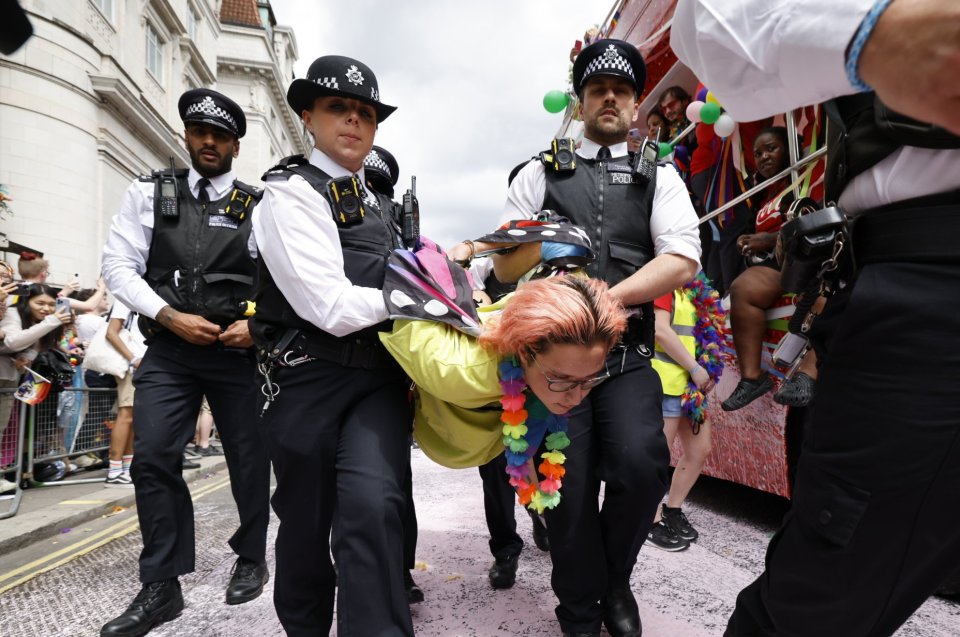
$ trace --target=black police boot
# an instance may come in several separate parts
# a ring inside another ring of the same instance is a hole
[[[266,562],[256,562],[239,556],[232,569],[232,576],[226,590],[226,603],[232,605],[241,604],[252,600],[260,596],[266,583],[269,579],[269,573]]]
[[[496,558],[494,563],[490,568],[488,572],[489,580],[494,589],[506,589],[510,588],[514,585],[516,577],[516,572],[518,567],[519,555],[515,555],[510,557],[500,558]]]
[[[416,583],[412,577],[412,573],[408,570],[404,570],[404,580],[406,592],[407,594],[408,604],[416,604],[424,601],[424,595],[423,591]]]
[[[527,509],[533,524],[532,529],[532,533],[535,545],[542,551],[549,552],[550,548],[549,538],[547,532],[546,526],[540,516],[531,510]]]
[[[183,610],[184,604],[180,584],[176,577],[166,580],[144,584],[139,593],[124,613],[104,625],[100,631],[100,637],[140,637],[146,634],[155,626],[178,617]]]
[[[603,607],[604,624],[612,637],[638,637],[642,636],[642,630],[637,603],[629,585],[625,585],[611,588],[600,602]]]

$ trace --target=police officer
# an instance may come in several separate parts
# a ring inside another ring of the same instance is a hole
[[[338,569],[337,632],[343,635],[413,635],[403,578],[403,485],[409,462],[409,433],[412,416],[405,376],[380,343],[377,332],[391,327],[381,289],[387,254],[402,243],[391,213],[395,203],[367,188],[363,161],[370,151],[378,125],[396,109],[381,102],[374,71],[357,59],[332,55],[315,59],[305,78],[292,82],[286,100],[315,138],[311,157],[289,157],[265,175],[266,187],[254,224],[262,261],[253,334],[264,355],[264,405],[261,419],[278,483],[272,502],[280,521],[276,550],[275,608],[287,635],[327,635],[332,623],[335,580],[328,539],[335,514],[337,528],[332,549]]]
[[[404,520],[404,555],[403,562],[405,570],[404,579],[408,602],[412,604],[424,601],[424,593],[414,580],[412,574],[414,568],[418,530],[418,526],[412,490],[412,472],[408,461],[404,487],[405,507]],[[375,144],[364,160],[364,165],[367,183],[371,189],[392,199],[399,177],[399,166],[394,156],[387,150]],[[394,208],[395,219],[399,220],[400,208]]]
[[[620,40],[601,40],[583,49],[573,65],[573,84],[583,106],[584,139],[572,162],[532,161],[519,172],[510,189],[502,220],[515,218],[518,211],[528,217],[543,209],[553,209],[588,231],[600,257],[586,269],[590,275],[606,280],[617,297],[634,313],[623,342],[607,359],[610,380],[594,389],[571,413],[563,501],[546,515],[553,569],[552,585],[560,602],[555,611],[565,635],[599,635],[601,621],[615,637],[640,635],[640,619],[629,581],[637,555],[667,484],[668,450],[662,430],[660,381],[649,360],[653,349],[653,299],[683,285],[697,272],[700,253],[697,218],[684,185],[673,168],[646,165],[634,170],[627,148],[628,131],[637,111],[645,80],[645,65],[636,47]],[[531,243],[508,255],[493,257],[498,280],[513,280],[540,260],[539,244]],[[606,482],[603,506],[598,510],[597,499],[601,481]]]
[[[133,183],[126,191],[103,252],[103,275],[109,289],[127,306],[148,319],[142,327],[152,342],[136,373],[134,460],[131,468],[144,547],[140,557],[141,591],[126,611],[101,629],[101,636],[143,635],[154,625],[177,616],[184,607],[178,577],[194,570],[194,521],[189,489],[180,474],[184,448],[194,434],[202,397],[206,395],[221,435],[241,524],[228,543],[238,556],[226,593],[227,604],[241,604],[259,596],[268,578],[265,556],[269,490],[269,462],[253,416],[257,389],[252,344],[240,304],[253,296],[255,253],[250,216],[260,191],[236,180],[231,167],[246,127],[242,109],[226,96],[206,88],[184,92],[178,104],[192,166],[189,170],[158,171]]]
[[[844,290],[831,297],[812,328],[821,366],[817,396],[799,460],[792,509],[768,548],[765,572],[740,593],[727,635],[891,635],[960,563],[960,527],[955,520],[960,486],[960,348],[956,347],[960,316],[948,306],[960,285],[960,117],[955,65],[960,53],[960,11],[955,3],[874,0],[806,3],[809,20],[799,20],[789,0],[683,0],[677,5],[671,45],[737,119],[752,120],[826,99],[829,119],[826,196],[853,217],[852,240],[856,272]],[[758,38],[756,15],[762,10],[764,25],[777,25],[775,39]]]

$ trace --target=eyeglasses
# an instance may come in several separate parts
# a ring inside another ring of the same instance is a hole
[[[592,389],[602,383],[610,377],[609,367],[606,369],[604,374],[593,377],[577,380],[563,380],[553,379],[549,377],[536,358],[533,360],[546,380],[549,390],[554,392],[561,393],[568,392],[579,386],[585,391]]]

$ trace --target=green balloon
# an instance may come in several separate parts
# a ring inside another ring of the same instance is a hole
[[[546,110],[551,113],[558,113],[566,109],[569,101],[569,96],[565,91],[557,90],[553,90],[546,93],[543,99],[543,105]]]
[[[708,102],[701,108],[700,115],[701,122],[709,125],[715,123],[720,116],[722,111],[721,107],[717,103]]]
[[[661,158],[665,157],[669,155],[673,152],[674,148],[670,143],[666,142],[660,142],[658,150],[658,157]]]

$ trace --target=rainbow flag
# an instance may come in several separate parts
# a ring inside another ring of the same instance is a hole
[[[43,401],[47,396],[50,390],[51,384],[49,380],[30,369],[26,367],[26,374],[23,379],[15,394],[15,398],[23,402],[31,405],[35,405]]]

